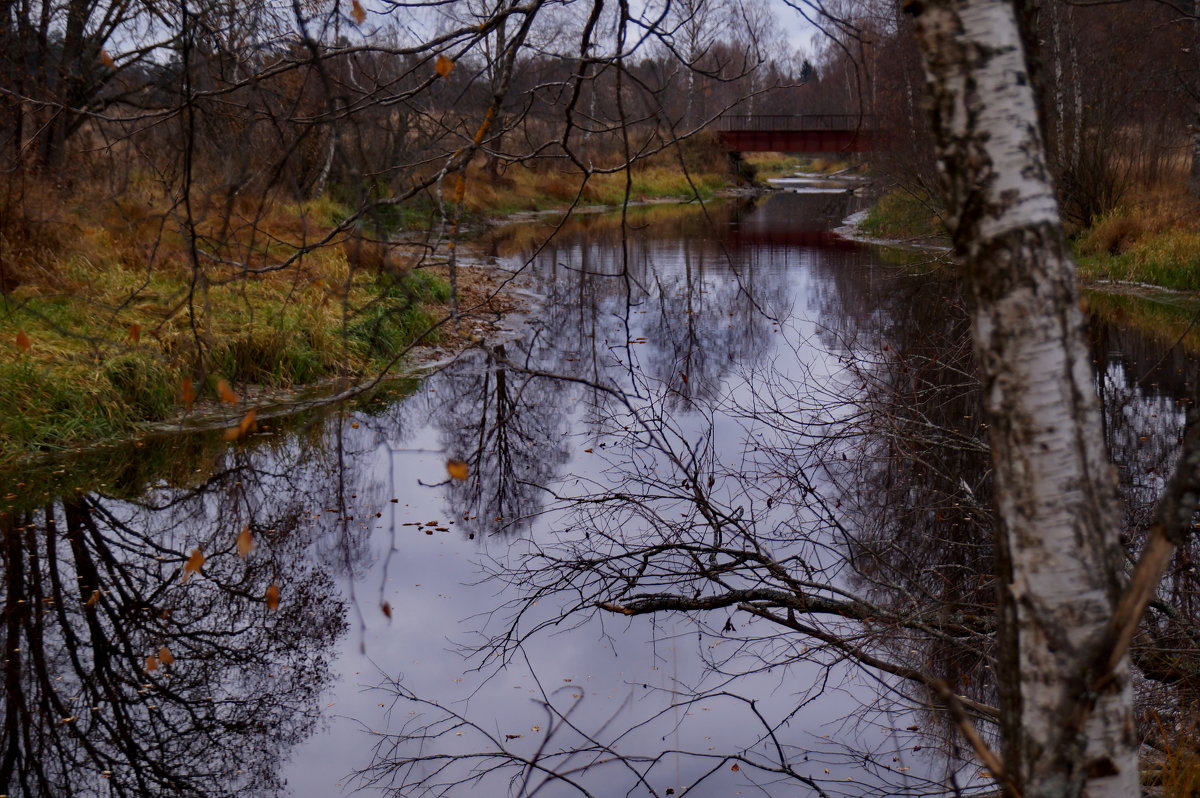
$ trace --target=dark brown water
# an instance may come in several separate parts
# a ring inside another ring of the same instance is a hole
[[[596,602],[652,594],[689,598],[776,585],[782,577],[752,560],[756,555],[833,600],[852,592],[890,616],[938,611],[974,619],[976,634],[934,641],[910,629],[817,616],[813,628],[896,662],[933,671],[982,703],[995,702],[990,681],[988,479],[964,316],[952,276],[910,255],[901,263],[828,232],[856,207],[849,195],[782,193],[762,201],[700,209],[657,208],[634,213],[623,228],[613,217],[582,218],[529,257],[549,226],[500,230],[489,245],[504,266],[527,273],[544,300],[505,344],[477,349],[437,374],[360,404],[276,422],[247,444],[228,445],[219,435],[165,438],[3,477],[5,698],[0,793],[17,796],[336,796],[360,787],[365,795],[669,795],[689,795],[938,794],[980,782],[899,678],[846,666],[842,650],[729,606],[635,618],[596,610]],[[1125,480],[1133,536],[1174,460],[1183,406],[1196,392],[1195,356],[1101,319],[1093,327],[1098,386],[1108,404],[1107,433]],[[1171,576],[1177,596],[1195,594],[1183,567]],[[447,476],[448,459],[469,463],[465,482]],[[236,541],[248,527],[256,548],[242,558]],[[205,563],[185,580],[184,563],[199,549]],[[271,585],[279,590],[275,611],[263,599]]]

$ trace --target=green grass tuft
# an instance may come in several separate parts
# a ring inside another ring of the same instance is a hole
[[[0,437],[5,443],[5,449],[36,450],[62,449],[82,440],[108,437],[126,428],[130,420],[130,412],[112,383],[96,374],[85,374],[73,369],[48,369],[27,357],[14,361],[0,363]]]
[[[125,414],[130,418],[142,421],[158,421],[169,417],[175,409],[177,388],[179,381],[178,373],[164,365],[160,360],[145,352],[129,352],[108,359],[101,368],[101,372],[114,390]]]
[[[905,240],[946,236],[946,231],[935,205],[929,197],[897,189],[883,194],[872,207],[860,225],[861,229],[870,236],[887,239]]]
[[[1080,271],[1087,278],[1104,281],[1119,281],[1149,284],[1177,290],[1200,290],[1200,233],[1177,230],[1173,230],[1143,237],[1125,244],[1119,251],[1098,251],[1088,246],[1090,239],[1084,236],[1077,246]]]
[[[415,340],[431,326],[433,320],[424,305],[450,301],[450,287],[447,282],[428,272],[415,270],[396,275],[381,276],[376,287],[377,298],[359,312],[349,328],[348,336],[364,356],[375,361],[387,361]]]

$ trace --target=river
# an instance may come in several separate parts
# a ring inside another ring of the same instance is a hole
[[[579,216],[554,234],[550,219],[496,229],[481,246],[542,298],[505,341],[481,345],[425,379],[401,383],[358,403],[271,421],[247,440],[228,443],[221,434],[163,436],[0,476],[4,492],[5,714],[0,790],[11,796],[207,796],[468,795],[935,795],[986,784],[903,676],[849,665],[855,653],[934,673],[981,706],[996,703],[990,671],[991,560],[988,469],[966,325],[954,275],[927,253],[897,253],[847,241],[830,232],[859,205],[849,193],[803,186],[758,199]],[[1111,312],[1093,319],[1092,338],[1110,445],[1123,478],[1132,542],[1174,461],[1184,408],[1196,394],[1196,356],[1169,336],[1136,331]],[[1143,707],[1166,713],[1180,666],[1145,657]],[[1174,567],[1166,591],[1194,607],[1194,569]],[[1159,619],[1157,633],[1178,651],[1189,616]],[[807,597],[801,611],[768,600],[770,589]],[[961,633],[928,634],[934,616]],[[658,601],[661,614],[621,614]]]

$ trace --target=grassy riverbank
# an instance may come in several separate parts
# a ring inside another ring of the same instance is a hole
[[[1200,291],[1200,224],[1196,217],[1196,201],[1178,195],[1156,196],[1151,195],[1122,205],[1098,220],[1075,238],[1075,248],[1082,276],[1093,281],[1138,283],[1178,290]]]
[[[1186,291],[1200,291],[1200,223],[1196,219],[1194,201],[1175,195],[1148,198],[1122,205],[1073,236],[1072,243],[1082,277],[1088,282],[1129,283]],[[880,196],[860,224],[860,230],[873,237],[901,242],[948,240],[937,203],[924,193],[893,189]]]
[[[373,237],[334,231],[353,211],[335,186],[321,198],[307,201],[195,191],[187,208],[147,180],[116,193],[77,184],[68,190],[27,181],[0,198],[0,453],[0,464],[39,451],[64,449],[127,436],[151,422],[182,419],[206,403],[228,402],[230,414],[252,407],[254,397],[338,378],[353,380],[378,373],[414,342],[437,343],[440,331],[426,335],[434,321],[447,316],[450,291],[443,266],[448,250],[427,248],[421,240],[437,221],[435,196],[400,207],[386,206],[368,219]],[[548,168],[511,167],[501,176],[490,175],[485,164],[473,164],[466,176],[462,205],[466,221],[477,227],[494,215],[533,210],[673,198],[706,198],[746,177],[708,141],[700,141],[677,154],[674,166],[666,153],[630,172],[594,175],[588,181]],[[749,159],[750,167],[763,177],[795,169],[797,160],[771,155]],[[468,307],[488,299],[487,279],[477,275],[459,282]],[[383,236],[418,240],[406,246],[383,246]],[[443,327],[469,339],[473,327]]]
[[[1143,193],[1142,198],[1123,204],[1071,238],[1080,273],[1089,290],[1089,303],[1093,313],[1139,331],[1167,345],[1179,343],[1190,351],[1200,351],[1200,338],[1193,321],[1200,307],[1200,297],[1186,292],[1200,292],[1200,222],[1196,221],[1194,201],[1178,192]],[[904,243],[931,242],[950,244],[935,202],[927,196],[895,188],[879,197],[858,228],[871,237]]]
[[[932,243],[946,240],[947,235],[938,204],[927,193],[896,188],[882,194],[873,204],[859,225],[859,229],[870,237],[906,243],[917,242]]]
[[[430,326],[449,296],[448,284],[431,270],[414,268],[411,257],[357,239],[316,247],[346,210],[328,199],[302,203],[269,201],[197,204],[190,222],[181,222],[178,210],[148,191],[103,202],[39,187],[31,187],[0,211],[5,290],[0,307],[0,463],[34,451],[59,449],[127,435],[144,423],[180,417],[197,404],[224,399],[236,412],[253,393],[373,373]],[[270,267],[294,259],[286,269]]]

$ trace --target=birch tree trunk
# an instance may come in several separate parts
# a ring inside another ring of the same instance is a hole
[[[1025,796],[1136,796],[1139,788],[1128,666],[1123,659],[1110,677],[1098,682],[1095,663],[1121,590],[1122,570],[1115,479],[1105,453],[1073,263],[1065,241],[1038,126],[1036,104],[1014,9],[1009,0],[907,0],[905,10],[914,15],[925,68],[952,231],[973,297],[973,333],[985,394],[995,475],[1002,596],[1000,673],[1005,780],[1009,793]]]

